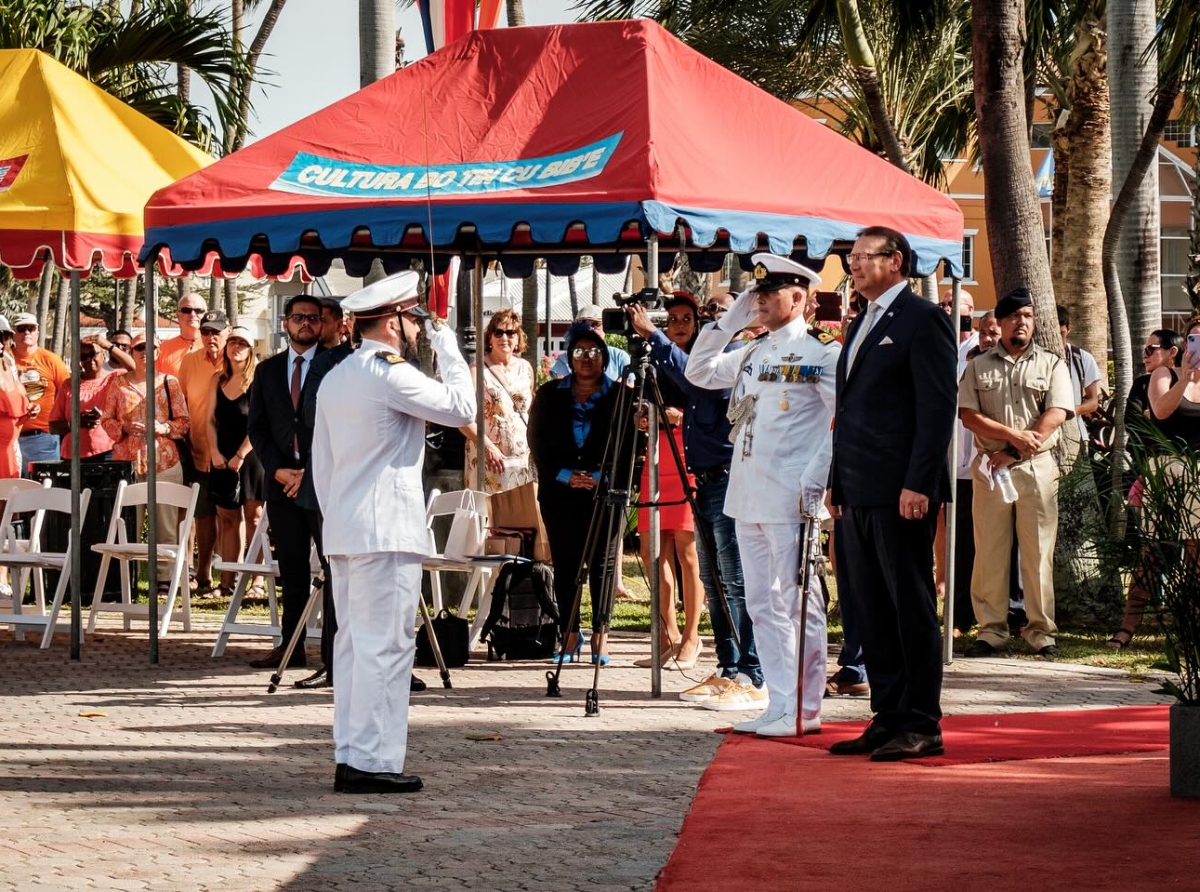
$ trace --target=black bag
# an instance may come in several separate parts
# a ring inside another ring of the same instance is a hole
[[[469,658],[469,621],[453,614],[447,609],[442,609],[431,621],[445,665],[449,668],[456,668],[465,665]],[[428,637],[429,624],[422,624],[416,634],[416,665],[424,667],[436,667],[437,663],[431,643]]]
[[[553,595],[553,570],[547,563],[515,560],[504,563],[493,590],[491,608],[481,634],[488,642],[488,660],[536,660],[551,657],[556,649],[558,610]]]

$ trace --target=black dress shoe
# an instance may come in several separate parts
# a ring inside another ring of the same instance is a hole
[[[348,767],[346,763],[337,763],[335,769],[334,792],[343,792],[346,771]]]
[[[410,686],[410,692],[418,692],[425,691],[427,687],[426,683],[415,675],[411,677]]]
[[[915,732],[902,732],[870,754],[870,760],[880,762],[900,761],[944,754],[944,748],[941,734],[922,734]]]
[[[278,667],[283,657],[285,648],[281,646],[274,649],[264,657],[251,661],[248,666],[257,669],[273,669]],[[303,645],[298,645],[293,651],[285,668],[304,668],[307,664]]]
[[[1049,659],[1057,658],[1060,654],[1060,652],[1056,645],[1052,644],[1044,646],[1037,651],[1037,656]]]
[[[896,734],[873,720],[860,736],[854,739],[835,742],[830,748],[830,753],[834,755],[866,755],[872,753],[892,739]]]
[[[307,677],[294,682],[294,687],[300,689],[316,689],[333,687],[326,667],[322,667],[311,675]]]
[[[971,658],[981,658],[992,657],[998,653],[998,649],[983,639],[978,639],[965,649],[964,653],[964,657]]]
[[[422,789],[423,783],[420,777],[386,772],[368,772],[359,770],[347,765],[345,769],[340,792],[348,794],[401,793],[413,793]]]

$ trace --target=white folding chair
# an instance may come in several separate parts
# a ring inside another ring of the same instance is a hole
[[[148,497],[148,484],[121,481],[118,486],[106,542],[92,545],[92,550],[102,556],[87,627],[88,634],[94,632],[97,617],[102,612],[123,613],[125,629],[130,629],[130,616],[148,616],[148,606],[133,603],[130,564],[149,561],[149,547],[137,533],[131,543],[121,514],[127,508],[146,508]],[[185,486],[167,482],[158,482],[156,488],[157,505],[174,507],[184,511],[177,528],[176,544],[159,543],[157,547],[158,563],[170,563],[166,604],[161,615],[159,636],[167,636],[179,592],[183,594],[183,631],[190,631],[190,589],[187,583],[187,559],[188,545],[200,485]],[[121,602],[102,602],[104,586],[112,559],[120,562]]]
[[[230,634],[259,635],[273,637],[275,647],[281,643],[281,630],[278,607],[276,580],[279,573],[278,562],[272,559],[269,542],[268,514],[264,507],[254,535],[248,544],[243,561],[214,560],[213,567],[216,572],[235,572],[237,576],[231,601],[220,630],[212,654],[213,658],[223,656]],[[258,576],[264,576],[268,597],[270,623],[242,623],[238,621],[238,615],[251,580]]]
[[[458,615],[465,618],[472,603],[478,595],[476,619],[471,628],[469,646],[476,645],[491,602],[491,594],[497,568],[503,563],[503,559],[488,560],[483,550],[487,532],[489,515],[489,495],[472,489],[445,493],[431,492],[427,507],[427,522],[433,554],[422,562],[422,568],[429,572],[435,614],[443,608],[441,572],[467,573],[468,577],[458,608]],[[438,548],[433,529],[434,519],[446,516],[453,517],[449,539],[456,538],[455,524],[467,523],[475,525],[468,536],[479,545],[471,554],[455,557],[448,556]]]
[[[18,638],[23,637],[26,627],[45,628],[40,646],[44,650],[50,645],[64,598],[70,584],[72,539],[68,532],[66,550],[62,552],[49,552],[42,549],[42,525],[38,520],[47,510],[64,514],[64,521],[68,523],[72,513],[70,489],[55,489],[36,485],[32,488],[18,488],[11,491],[0,523],[0,565],[19,571],[20,587],[14,586],[12,613],[0,615],[0,623],[12,624]],[[40,603],[35,612],[26,613],[22,611],[25,580],[31,572],[36,582],[43,570],[54,570],[60,573],[49,614]],[[18,540],[12,526],[14,514],[30,513],[35,515],[29,540]],[[89,488],[80,493],[80,519],[81,525],[86,515],[91,493]]]
[[[0,478],[0,502],[6,502],[14,492],[48,488],[52,485],[49,478],[40,483],[23,478]],[[34,586],[35,602],[39,610],[45,612],[44,588],[44,573],[40,570],[34,570]],[[45,511],[38,510],[27,519],[29,536],[36,539],[39,535]],[[16,571],[15,579],[11,582],[10,587],[14,592],[24,592],[29,569],[23,568]],[[27,538],[14,540],[15,551],[27,551],[31,539]],[[11,609],[11,598],[0,598],[0,602],[7,603]]]

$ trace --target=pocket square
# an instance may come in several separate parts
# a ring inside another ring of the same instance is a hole
[[[889,345],[894,343],[890,336],[885,336],[879,341],[879,346]]]

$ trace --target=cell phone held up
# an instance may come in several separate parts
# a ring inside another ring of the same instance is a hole
[[[1187,334],[1187,343],[1186,352],[1191,358],[1190,362],[1193,364],[1200,363],[1200,333]]]

